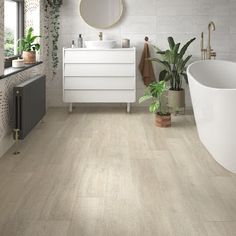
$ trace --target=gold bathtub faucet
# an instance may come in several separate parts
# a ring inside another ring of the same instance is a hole
[[[212,20],[208,25],[208,43],[207,48],[204,48],[204,34],[202,31],[201,36],[201,59],[203,60],[207,60],[205,59],[211,60],[213,57],[215,60],[216,56],[216,52],[214,52],[214,51],[211,47],[211,31],[215,31],[216,27],[215,28],[215,24]]]

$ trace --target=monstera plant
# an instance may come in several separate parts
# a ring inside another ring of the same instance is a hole
[[[155,121],[156,126],[161,127],[167,127],[171,126],[171,115],[168,110],[168,109],[165,104],[163,97],[165,93],[166,89],[166,83],[163,79],[163,81],[156,82],[156,81],[148,85],[146,90],[143,96],[139,98],[139,103],[141,103],[148,100],[152,100],[149,106],[149,111],[155,114],[156,114],[156,123]]]
[[[185,92],[182,86],[183,78],[188,84],[188,80],[186,72],[186,66],[188,62],[192,56],[191,55],[185,56],[187,50],[190,45],[196,38],[193,38],[190,40],[181,48],[181,43],[175,43],[173,37],[168,37],[169,48],[164,51],[155,46],[156,52],[161,58],[150,58],[150,60],[159,63],[163,68],[159,75],[159,80],[170,81],[170,88],[168,92],[168,106],[175,109],[177,108],[185,107]]]

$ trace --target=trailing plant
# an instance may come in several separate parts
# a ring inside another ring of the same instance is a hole
[[[58,66],[59,61],[58,54],[58,42],[59,38],[60,22],[59,20],[60,16],[60,8],[62,4],[62,0],[45,0],[45,17],[47,22],[46,23],[44,27],[47,34],[45,38],[45,39],[50,42],[47,44],[47,56],[49,56],[51,51],[52,64],[53,74],[54,75],[56,74],[56,70]]]
[[[161,50],[157,47],[155,47],[156,51],[156,53],[160,55],[162,59],[156,58],[150,58],[150,60],[159,63],[164,69],[160,72],[159,76],[159,80],[170,81],[170,90],[178,91],[182,90],[182,82],[183,78],[188,84],[188,80],[186,72],[186,65],[192,56],[193,55],[189,55],[185,59],[184,56],[187,50],[190,45],[196,38],[194,38],[190,40],[180,49],[180,43],[175,43],[173,37],[168,37],[169,49],[168,49],[164,51]]]
[[[47,0],[47,1],[50,6],[57,5],[61,6],[62,4],[62,0]]]
[[[146,90],[143,96],[139,98],[139,103],[141,103],[148,100],[151,100],[151,102],[149,106],[149,111],[153,113],[157,113],[160,115],[165,115],[169,114],[167,107],[163,104],[163,99],[164,93],[167,89],[166,87],[166,83],[163,79],[163,81],[156,82],[156,81],[148,85]]]
[[[37,36],[33,35],[33,29],[34,28],[30,27],[27,32],[26,36],[23,38],[19,40],[19,45],[18,50],[19,52],[26,51],[28,52],[33,51],[38,51],[40,49],[40,45],[36,40],[42,36],[37,35],[39,36]]]

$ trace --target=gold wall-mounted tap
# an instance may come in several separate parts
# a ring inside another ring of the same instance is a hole
[[[203,60],[207,60],[205,59],[211,60],[213,57],[215,60],[216,56],[216,51],[215,53],[211,47],[211,31],[215,31],[216,27],[215,28],[215,24],[212,20],[208,25],[208,43],[207,48],[204,48],[204,34],[202,31],[201,36],[201,59]]]

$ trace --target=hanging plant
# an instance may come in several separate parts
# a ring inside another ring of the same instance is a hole
[[[45,38],[48,42],[46,46],[47,46],[47,56],[49,56],[51,50],[52,66],[53,76],[55,76],[59,61],[58,54],[58,42],[59,38],[60,20],[59,22],[60,14],[60,8],[62,4],[62,0],[45,0],[45,17],[46,22],[45,26],[46,34]]]
[[[62,0],[47,0],[48,4],[51,6],[56,5],[61,6],[62,4]]]

